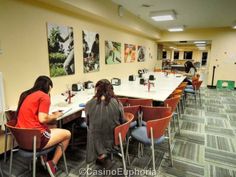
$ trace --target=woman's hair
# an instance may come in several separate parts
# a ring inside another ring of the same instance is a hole
[[[115,98],[118,102],[118,100],[114,93],[112,84],[111,84],[109,80],[105,79],[102,79],[97,82],[95,86],[96,90],[96,94],[95,94],[94,98],[97,98],[97,103],[100,104],[101,102],[101,97],[104,96],[105,98],[105,105],[108,105],[110,101],[111,98]]]
[[[18,115],[18,113],[22,104],[26,97],[32,93],[37,91],[41,91],[47,94],[48,94],[51,86],[52,89],[53,85],[53,84],[51,80],[48,76],[39,76],[36,80],[33,87],[32,88],[21,93],[18,104],[18,107],[16,113],[16,118]]]
[[[184,65],[185,67],[185,72],[188,73],[192,67],[193,69],[194,67],[195,72],[198,70],[196,68],[191,61],[186,61]]]

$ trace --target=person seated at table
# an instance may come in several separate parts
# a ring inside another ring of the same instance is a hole
[[[196,75],[197,74],[197,70],[196,68],[191,61],[186,61],[184,65],[185,69],[185,73],[182,74],[186,76],[186,77],[184,81],[185,82],[189,83],[188,84],[188,85],[192,85],[192,80],[191,82],[192,77]]]
[[[45,149],[53,146],[60,143],[64,146],[65,151],[70,141],[71,135],[69,130],[58,128],[51,128],[46,124],[57,121],[55,120],[63,114],[60,112],[55,112],[50,115],[48,114],[50,106],[50,92],[53,86],[53,84],[50,78],[46,76],[39,76],[36,80],[33,87],[28,90],[24,91],[20,96],[16,113],[17,122],[16,127],[23,128],[35,128],[40,129],[41,133],[41,149]],[[46,168],[47,166],[48,171],[51,176],[56,173],[56,166],[58,162],[62,155],[61,147],[57,146],[52,160],[48,160],[46,156],[41,156],[41,161],[42,165]]]
[[[87,142],[87,163],[93,162],[95,159],[97,164],[101,165],[107,168],[110,168],[107,166],[112,164],[108,158],[107,159],[109,151],[113,148],[114,142],[114,128],[124,122],[124,112],[122,104],[118,100],[114,93],[112,84],[106,79],[102,79],[97,82],[95,86],[95,94],[91,100],[86,103],[85,110],[87,123],[88,127]]]

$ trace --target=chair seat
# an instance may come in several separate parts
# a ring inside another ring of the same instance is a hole
[[[193,86],[192,85],[188,85],[187,84],[186,89],[193,89]]]
[[[193,93],[194,95],[195,91],[193,89],[187,88],[184,90],[184,92],[189,93]]]
[[[32,151],[28,151],[23,149],[19,149],[18,153],[23,157],[28,158],[32,158],[33,156],[33,152]],[[46,150],[43,150],[36,152],[36,157],[40,157],[39,156],[47,154],[52,151],[57,147],[55,146],[53,146],[53,147],[45,149]]]
[[[137,126],[137,121],[134,121],[130,123],[130,128],[133,128]]]
[[[139,127],[132,131],[131,136],[135,138],[137,140],[143,143],[143,144],[150,145],[151,145],[151,139],[147,137],[147,128],[144,126],[140,127]],[[166,139],[164,138],[166,137],[162,136],[158,139],[154,139],[154,143],[157,144],[163,143],[162,142]]]
[[[141,124],[142,126],[146,126],[147,123],[145,123],[147,122],[142,120]]]

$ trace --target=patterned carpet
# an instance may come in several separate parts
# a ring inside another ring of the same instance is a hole
[[[236,177],[236,91],[218,91],[214,89],[201,88],[202,107],[198,101],[197,106],[194,100],[189,96],[184,112],[181,117],[180,121],[181,129],[181,133],[175,135],[172,146],[172,150],[174,162],[174,167],[169,166],[170,162],[168,158],[167,148],[166,150],[167,143],[157,147],[155,147],[156,165],[157,172],[155,173],[151,170],[152,168],[151,151],[149,147],[144,147],[144,155],[140,158],[137,157],[137,142],[132,141],[129,150],[131,165],[128,166],[130,176],[140,177],[143,176],[151,176],[170,177],[174,176],[183,177]],[[69,172],[69,177],[79,177],[85,176],[84,171],[86,168],[85,157],[86,159],[86,145],[78,145],[73,148],[69,148],[66,153]],[[122,172],[122,159],[118,156],[115,155],[110,170],[105,171],[105,169],[94,164],[90,164],[91,172],[91,176],[124,176]],[[19,158],[16,152],[14,157],[13,172],[14,176],[21,176],[26,177],[31,176],[26,159]],[[49,176],[46,170],[45,171],[39,162],[37,165],[37,176],[42,177]],[[63,161],[60,161],[58,175],[56,176],[61,177],[67,176],[64,171]],[[5,164],[1,159],[1,165],[5,176],[7,176],[8,165],[9,161]],[[103,174],[94,173],[99,171]]]

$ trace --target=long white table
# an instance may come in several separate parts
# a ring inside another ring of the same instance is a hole
[[[161,72],[160,73],[148,72],[150,73],[145,73],[143,76],[144,79],[148,79],[149,75],[154,75],[155,79],[153,82],[155,86],[153,88],[151,85],[150,91],[148,91],[148,87],[143,85],[140,85],[139,82],[140,78],[137,77],[135,81],[128,81],[128,77],[124,79],[121,79],[121,85],[117,86],[114,86],[114,91],[116,95],[121,96],[137,98],[144,98],[153,99],[154,101],[158,101],[163,102],[177,87],[184,79],[186,77],[178,74],[168,74],[168,76]],[[65,101],[66,97],[61,95],[53,96],[51,98],[51,105],[50,112],[52,112],[58,110],[62,110],[69,109],[69,111],[67,112],[62,116],[57,119],[60,123],[62,119],[63,119],[78,112],[83,110],[84,108],[85,107],[79,105],[82,104],[86,104],[94,95],[94,90],[93,88],[91,89],[86,89],[83,91],[73,92],[76,94],[75,95],[72,99],[71,103],[69,104]]]
[[[59,121],[71,115],[83,110],[84,108],[83,104],[84,106],[94,95],[94,89],[87,89],[83,91],[74,92],[72,93],[76,95],[71,98],[71,103],[69,104],[65,101],[66,97],[67,96],[60,95],[52,96],[51,99],[51,103],[50,112],[52,112],[60,110],[68,110],[67,112],[57,119]]]
[[[149,76],[150,75],[154,75],[155,79],[154,81],[150,81],[154,83],[154,84],[155,85],[150,87],[150,91],[148,91],[148,87],[147,85],[143,85],[139,84],[140,78],[136,78],[136,80],[134,81],[128,81],[128,78],[124,79],[121,80],[121,85],[119,86],[114,86],[114,91],[116,95],[128,97],[139,98],[144,98],[153,99],[154,101],[158,101],[162,102],[166,100],[170,94],[174,91],[185,78],[186,77],[179,74],[169,74],[166,76],[163,72],[153,73],[155,72],[151,72],[143,74],[143,78],[147,80]]]

